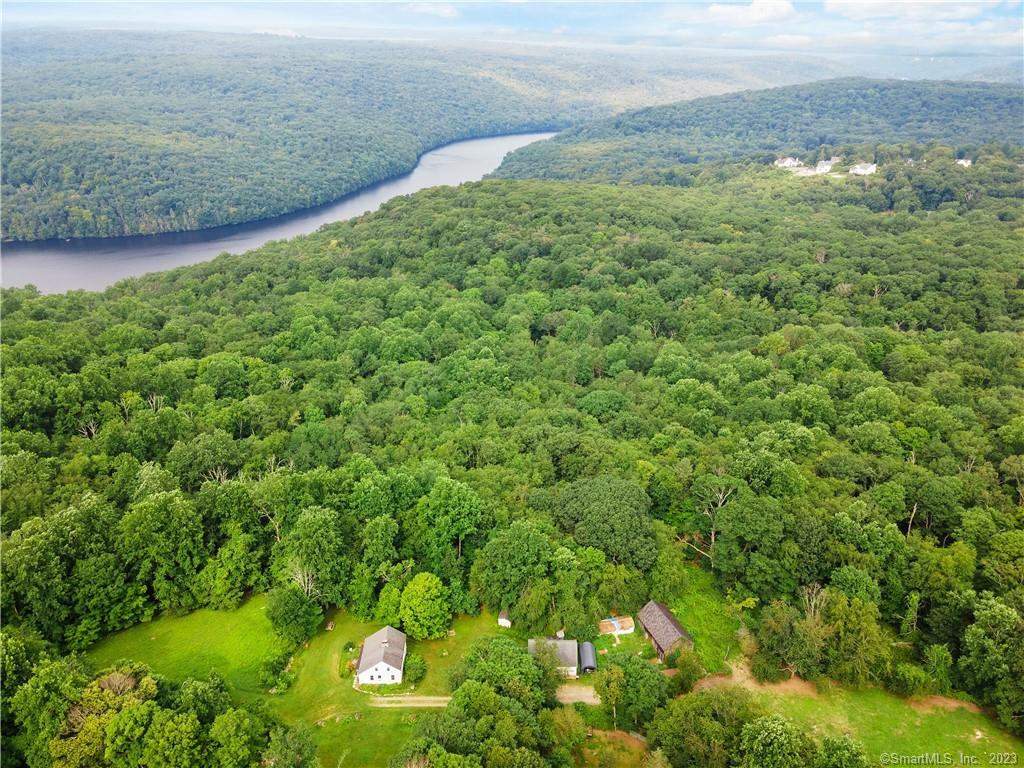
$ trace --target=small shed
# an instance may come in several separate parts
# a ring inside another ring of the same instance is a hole
[[[507,628],[511,628],[512,624],[510,618],[509,613],[507,609],[503,609],[499,612],[497,622],[499,627]]]
[[[592,642],[586,641],[581,643],[579,647],[580,665],[580,671],[583,673],[592,673],[597,671],[597,656],[595,647]]]

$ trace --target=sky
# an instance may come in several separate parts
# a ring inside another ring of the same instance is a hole
[[[634,2],[393,2],[389,3],[283,2],[50,2],[35,0],[31,2],[3,2],[3,23],[7,28],[42,25],[264,32],[326,37],[368,37],[478,41],[516,41],[548,44],[654,46],[755,52],[789,52],[813,54],[968,57],[1010,57],[1009,61],[1020,60],[1024,43],[1022,0],[976,0],[972,2],[897,0],[820,0],[816,2],[768,0],[668,3]]]

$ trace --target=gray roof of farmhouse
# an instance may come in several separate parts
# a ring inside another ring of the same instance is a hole
[[[668,607],[661,603],[651,600],[637,613],[637,619],[652,638],[662,653],[669,652],[681,639],[690,644],[693,642],[692,638]]]
[[[536,655],[539,649],[549,644],[554,647],[559,660],[560,667],[577,667],[579,662],[578,642],[575,640],[564,640],[548,639],[528,639],[528,651],[530,655]]]
[[[404,633],[390,626],[386,626],[367,637],[364,641],[358,665],[358,673],[364,672],[382,661],[396,669],[403,669],[407,641]]]

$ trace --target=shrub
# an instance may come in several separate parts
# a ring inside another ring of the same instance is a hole
[[[691,650],[684,650],[676,654],[673,665],[677,673],[671,678],[670,685],[673,695],[690,692],[696,682],[705,676],[706,672],[698,655]]]
[[[933,683],[931,678],[925,670],[914,664],[904,662],[895,665],[889,679],[889,686],[894,692],[906,696],[913,696],[928,693],[933,690]]]
[[[404,681],[409,683],[416,684],[423,680],[427,671],[427,666],[425,661],[421,655],[411,653],[406,656],[404,672]]]

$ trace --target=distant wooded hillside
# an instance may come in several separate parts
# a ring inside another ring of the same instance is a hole
[[[747,158],[771,159],[778,153],[805,154],[821,147],[874,142],[896,143],[940,141],[962,148],[993,142],[1024,143],[1024,88],[1008,85],[983,83],[880,80],[850,78],[711,97],[633,111],[566,131],[551,140],[512,152],[496,174],[502,177],[672,183],[673,168],[702,161]]]
[[[411,169],[422,152],[452,140],[539,129],[555,129],[605,116],[616,110],[739,89],[805,81],[839,72],[822,60],[788,57],[677,62],[663,57],[544,49],[515,51],[353,41],[293,39],[265,35],[159,34],[98,31],[69,33],[32,30],[4,36],[3,238],[18,240],[125,235],[196,229],[259,219],[327,202],[369,184]]]

